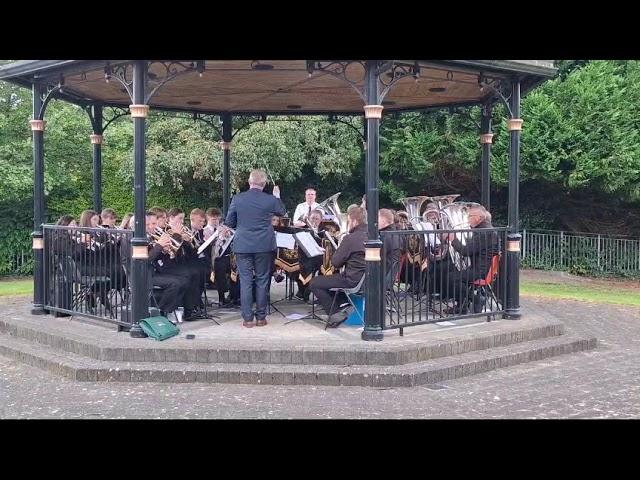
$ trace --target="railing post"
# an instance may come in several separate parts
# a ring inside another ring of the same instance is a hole
[[[601,236],[602,235],[598,234],[597,241],[597,263],[599,269],[600,267],[600,254],[601,240]]]
[[[527,235],[526,228],[524,228],[522,234],[522,251],[521,255],[523,262],[526,257],[526,247],[527,243],[526,238],[527,240]]]
[[[564,267],[563,260],[564,240],[564,233],[562,230],[560,233],[560,267],[561,269]]]

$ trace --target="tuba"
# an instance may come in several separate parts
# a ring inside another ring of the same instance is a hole
[[[408,215],[409,220],[414,230],[422,230],[420,211],[424,202],[430,197],[424,196],[416,196],[401,198],[398,201],[402,203]],[[421,263],[421,259],[422,255],[420,245],[420,236],[416,235],[409,235],[407,238],[407,249],[410,263]]]
[[[337,223],[339,227],[339,234],[338,238],[340,239],[348,233],[347,222],[347,215],[342,213],[341,212],[337,199],[342,192],[338,192],[325,200],[318,205],[317,209],[322,211],[326,215],[332,215]]]
[[[468,211],[470,207],[480,205],[472,202],[455,202],[444,206],[441,210],[440,229],[447,230],[468,229],[470,228]],[[465,270],[470,266],[470,261],[468,257],[464,257],[451,246],[449,242],[443,243],[443,256],[448,252],[454,265],[460,271]],[[465,246],[469,232],[465,233],[456,233],[456,238]]]

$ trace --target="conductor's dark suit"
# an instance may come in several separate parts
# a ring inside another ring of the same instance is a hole
[[[266,318],[268,303],[268,290],[271,274],[272,254],[276,247],[275,235],[271,222],[273,215],[282,216],[286,213],[285,208],[281,200],[256,188],[251,189],[233,196],[225,222],[226,226],[236,229],[232,247],[236,257],[240,279],[240,293],[242,317],[246,321],[253,321],[254,317],[258,320],[262,320]],[[254,281],[256,294],[256,309],[254,315],[253,306],[253,295]]]

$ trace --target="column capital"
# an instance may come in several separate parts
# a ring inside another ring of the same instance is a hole
[[[223,141],[219,142],[220,146],[223,151],[226,150],[231,150],[232,143],[231,141],[227,142],[226,141]]]
[[[362,108],[364,108],[365,114],[365,118],[368,119],[381,119],[382,115],[382,112],[384,107],[381,105],[366,105]]]
[[[492,140],[494,136],[494,134],[488,133],[486,134],[482,134],[480,135],[481,143],[484,144],[492,144]]]
[[[143,104],[133,104],[129,106],[130,113],[132,118],[147,118],[148,116],[149,109],[149,105]]]
[[[90,134],[91,144],[96,144],[100,145],[103,144],[103,135],[95,134]]]
[[[508,130],[511,131],[522,131],[523,121],[524,120],[516,118],[512,118],[508,120]]]
[[[32,131],[43,131],[45,130],[47,121],[43,120],[38,120],[34,119],[29,121]]]

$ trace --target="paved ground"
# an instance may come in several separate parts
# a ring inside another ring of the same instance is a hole
[[[167,384],[80,383],[53,376],[40,370],[0,357],[0,418],[636,418],[640,417],[640,308],[592,304],[571,301],[553,302],[523,298],[522,306],[533,311],[546,312],[563,320],[571,332],[595,334],[602,344],[597,350],[512,367],[431,386],[408,388],[375,389],[356,387],[336,387]]]

